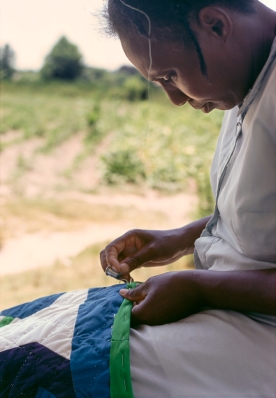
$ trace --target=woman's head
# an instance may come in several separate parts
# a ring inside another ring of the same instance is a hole
[[[240,103],[250,87],[253,78],[248,71],[250,59],[250,53],[246,54],[248,43],[243,43],[243,28],[252,25],[252,17],[260,3],[256,0],[116,0],[108,0],[106,11],[107,26],[109,34],[120,38],[124,51],[130,60],[144,76],[160,83],[174,104],[181,105],[188,101],[194,107],[207,112],[215,108],[222,109],[229,109]],[[152,53],[152,62],[151,64],[149,49]]]
[[[246,14],[254,12],[254,5],[257,0],[149,0],[108,0],[106,18],[107,16],[107,30],[112,36],[128,34],[135,29],[143,36],[148,37],[148,22],[145,17],[145,13],[150,20],[152,27],[151,38],[176,40],[178,39],[182,41],[183,37],[192,43],[193,39],[190,36],[190,20],[196,18],[201,9],[209,6],[226,7],[237,12]],[[143,11],[140,14],[137,10]]]
[[[191,27],[191,21],[197,18],[199,12],[202,8],[210,6],[225,7],[240,13],[247,14],[253,13],[256,0],[157,0],[108,0],[106,12],[107,30],[110,35],[115,36],[123,37],[127,35],[139,35],[149,38],[149,33],[151,40],[166,41],[178,41],[188,46],[194,46],[198,54],[201,64],[202,72],[205,73],[206,69],[199,44],[195,33]],[[149,20],[151,25],[151,32],[149,32]]]

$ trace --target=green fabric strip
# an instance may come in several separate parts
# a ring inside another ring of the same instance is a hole
[[[133,303],[128,300],[124,299],[114,320],[112,332],[110,356],[110,394],[111,398],[133,398],[133,393],[131,380],[130,361],[130,346],[129,341],[131,312]],[[127,288],[136,288],[136,282],[127,285]]]
[[[0,328],[10,324],[13,320],[15,318],[7,316],[5,317],[1,320],[0,321]]]

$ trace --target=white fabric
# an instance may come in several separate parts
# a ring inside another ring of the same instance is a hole
[[[276,318],[257,314],[246,315],[232,311],[210,310],[192,316],[176,323],[154,327],[144,326],[131,330],[131,371],[134,394],[134,398],[265,398],[276,398]],[[212,188],[216,197],[221,175],[224,175],[217,200],[219,213],[218,222],[212,227],[211,234],[206,233],[196,241],[196,249],[203,268],[216,271],[275,268],[276,264],[276,39],[268,60],[250,93],[245,100],[240,110],[236,108],[226,113],[223,123],[211,172]]]
[[[60,296],[54,303],[47,307],[24,319],[14,319],[12,323],[17,323],[22,329],[21,335],[18,328],[8,328],[3,327],[1,330],[0,343],[0,351],[4,351],[9,349],[36,341],[65,358],[70,359],[72,348],[72,340],[74,332],[75,324],[78,313],[79,307],[87,298],[88,290],[84,289],[66,293]],[[63,307],[63,311],[59,310]]]
[[[216,196],[220,176],[227,162],[230,158],[217,201],[220,215],[217,223],[212,229],[212,237],[205,234],[196,241],[195,246],[203,268],[212,270],[221,271],[275,268],[276,264],[276,38],[269,58],[253,88],[245,100],[239,112],[237,107],[230,111],[226,112],[211,171],[211,181],[214,194]],[[242,123],[241,134],[238,134],[243,113],[247,111]]]
[[[241,314],[229,311],[210,310],[189,317],[177,323],[153,327],[143,326],[135,330],[131,329],[131,368],[133,389],[135,398],[204,398],[262,398],[260,397],[275,398],[276,390],[276,336],[275,327],[257,322]]]

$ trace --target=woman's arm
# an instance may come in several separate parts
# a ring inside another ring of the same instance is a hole
[[[177,321],[201,310],[205,307],[209,307],[217,309],[224,309],[240,311],[249,311],[267,314],[276,315],[276,269],[269,270],[220,272],[202,270],[173,272],[160,275],[151,278],[136,288],[128,290],[122,289],[121,294],[126,298],[132,301],[136,304],[133,308],[132,313],[133,323],[136,324],[142,323],[152,325],[164,324]]]
[[[268,314],[272,315],[276,315],[276,268],[274,269],[247,271],[217,272],[210,271],[203,272],[199,272],[197,276],[197,281],[199,292],[203,305],[214,308],[237,310],[238,311],[250,311]]]

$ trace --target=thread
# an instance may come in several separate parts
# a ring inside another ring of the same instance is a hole
[[[148,96],[148,105],[147,110],[149,114],[150,86],[150,79],[152,68],[152,64],[153,62],[152,57],[152,53],[151,36],[152,26],[150,18],[145,12],[126,3],[122,0],[119,1],[125,6],[131,9],[140,13],[145,16],[148,22],[148,43],[149,59],[148,80],[147,86]],[[143,156],[144,150],[146,146],[147,137],[149,129],[149,123],[147,119],[146,126],[145,139],[143,148],[141,152],[141,159]]]

